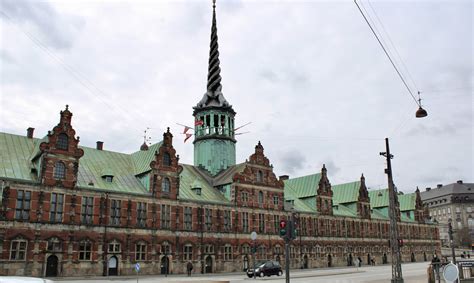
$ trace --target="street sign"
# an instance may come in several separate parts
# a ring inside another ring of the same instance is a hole
[[[257,239],[257,234],[254,230],[251,234],[251,240],[254,241]]]
[[[448,282],[455,282],[458,278],[459,274],[459,270],[457,266],[452,263],[450,263],[446,265],[443,271],[443,276],[447,283]]]
[[[135,269],[137,273],[140,271],[140,264],[138,263],[135,264]]]

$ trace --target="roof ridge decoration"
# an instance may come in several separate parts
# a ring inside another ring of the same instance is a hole
[[[222,93],[220,61],[219,59],[218,42],[215,4],[217,0],[213,0],[213,14],[211,30],[209,61],[208,70],[207,91],[204,95],[200,102],[193,108],[197,109],[209,107],[219,107],[228,108],[232,109],[232,106],[227,102]]]

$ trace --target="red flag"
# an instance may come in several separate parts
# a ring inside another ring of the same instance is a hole
[[[189,129],[192,129],[190,127],[186,126],[185,127],[183,133],[184,134],[186,134]]]
[[[191,134],[186,134],[186,137],[184,141],[185,142],[193,135]]]
[[[202,126],[204,123],[202,120],[195,120],[195,126]]]

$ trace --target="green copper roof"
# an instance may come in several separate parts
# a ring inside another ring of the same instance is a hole
[[[332,186],[333,196],[333,203],[334,205],[342,203],[346,203],[357,202],[358,200],[360,184],[360,181],[355,181],[357,182],[354,182],[342,184]]]
[[[233,165],[224,171],[220,173],[214,178],[213,185],[216,186],[228,184],[232,183],[233,181],[232,179],[235,174],[243,171],[245,167],[246,163],[241,163],[239,164]]]
[[[321,176],[320,172],[315,174],[309,175],[301,177],[290,179],[284,181],[285,195],[287,191],[291,192],[291,196],[298,198],[302,198],[306,197],[315,196],[317,195],[317,189]]]
[[[134,168],[133,172],[137,175],[147,172],[151,170],[150,165],[150,163],[154,160],[155,156],[155,152],[159,149],[162,143],[163,142],[159,142],[149,146],[148,150],[144,151],[138,151],[131,154],[132,159],[134,164]]]
[[[400,204],[400,211],[402,211],[415,210],[416,206],[416,194],[414,193],[409,193],[411,194],[398,195],[398,199]]]
[[[349,208],[342,204],[338,204],[340,205],[334,205],[333,208],[333,214],[336,216],[355,217],[357,217],[357,212],[352,209]]]
[[[185,164],[180,164],[183,166],[183,170],[180,176],[180,188],[179,193],[180,199],[184,199],[198,201],[218,203],[231,204],[230,203],[221,192],[209,184],[201,171],[194,166]],[[200,195],[196,193],[196,190],[193,190],[193,186],[198,186],[199,184],[201,187],[201,191]]]
[[[389,189],[382,189],[378,190],[372,190],[367,193],[369,193],[370,203],[371,208],[387,207],[389,205],[388,190]]]
[[[30,139],[26,137],[12,134],[0,133],[0,177],[22,180],[34,181],[34,176],[31,172],[32,165],[30,161],[31,154],[34,150],[34,146],[38,139]]]
[[[388,210],[386,209],[378,210],[380,209],[373,209],[371,214],[371,218],[374,219],[388,220],[389,219],[388,214]]]

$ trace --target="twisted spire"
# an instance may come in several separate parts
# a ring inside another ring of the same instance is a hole
[[[216,21],[216,17],[215,6],[216,0],[213,0],[213,15],[211,31],[210,53],[209,56],[208,79],[207,88],[208,92],[215,92],[216,90],[220,91],[222,87],[221,85],[220,66],[218,47],[218,41]]]

